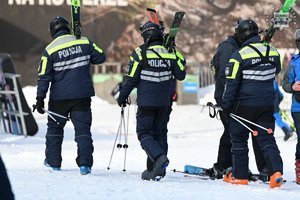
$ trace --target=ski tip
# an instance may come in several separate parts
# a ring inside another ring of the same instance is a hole
[[[184,11],[179,11],[174,14],[176,15],[181,15],[182,18],[185,14],[185,12]]]
[[[147,11],[155,12],[157,11],[151,8],[147,8]]]

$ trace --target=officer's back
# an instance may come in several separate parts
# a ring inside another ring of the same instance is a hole
[[[38,90],[38,96],[44,96],[45,92],[48,87],[47,83],[51,82],[50,95],[50,99],[70,99],[91,97],[95,95],[92,80],[90,74],[90,63],[95,64],[99,64],[105,62],[105,56],[102,50],[95,44],[85,37],[78,39],[73,35],[71,35],[67,25],[64,26],[64,19],[60,17],[53,20],[53,34],[51,31],[51,34],[54,40],[44,49],[39,69],[39,76],[38,85],[40,86],[40,90]],[[61,30],[59,26],[63,26]],[[58,21],[56,25],[56,21]]]
[[[141,32],[144,39],[145,43],[134,50],[127,65],[125,84],[123,86],[121,95],[128,96],[133,88],[137,87],[137,104],[140,106],[170,106],[171,87],[171,81],[173,76],[179,80],[183,80],[185,77],[185,59],[179,51],[174,50],[170,53],[163,45],[163,32],[158,25],[148,22],[141,28]]]
[[[223,94],[226,95],[226,100],[237,98],[236,100],[240,102],[240,104],[247,105],[266,105],[273,104],[274,92],[273,82],[276,76],[281,70],[279,54],[275,48],[268,45],[264,45],[261,41],[260,37],[257,35],[244,40],[241,48],[235,52],[230,60],[228,65],[225,70],[227,81],[226,79],[226,84],[232,86],[230,91],[226,88],[227,92]]]

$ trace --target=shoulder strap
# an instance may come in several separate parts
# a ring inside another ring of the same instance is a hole
[[[141,53],[143,65],[145,67],[149,66],[148,65],[146,54],[147,48],[146,44],[144,44],[140,47],[141,49]]]
[[[164,58],[162,58],[160,54],[159,54],[153,49],[148,49],[150,50],[156,54],[160,59],[163,59],[161,60],[165,63],[163,64],[167,64],[166,65],[170,71],[170,66],[169,65]]]
[[[266,54],[264,57],[262,54],[258,49],[250,44],[246,45],[248,46],[252,49],[260,56],[261,60],[259,63],[262,62],[269,62],[269,58],[270,46],[268,45],[266,46],[267,50],[266,49]]]

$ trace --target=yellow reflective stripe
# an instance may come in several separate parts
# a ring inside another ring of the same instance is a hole
[[[248,46],[243,47],[241,50],[238,51],[241,53],[246,50],[250,49],[250,47]],[[251,43],[251,45],[255,47],[260,46],[264,46],[260,43]],[[251,49],[252,49],[252,48],[251,47]]]
[[[141,49],[139,47],[135,49],[136,54],[137,54],[140,61],[142,60]]]
[[[133,57],[131,56],[130,55],[130,60],[133,61],[134,61]]]
[[[176,56],[173,54],[163,53],[158,54],[163,58],[170,59],[176,59]],[[149,58],[159,58],[156,54],[152,53],[154,54],[150,53],[152,54],[147,54],[146,57]]]
[[[229,62],[230,63],[234,63],[232,72],[231,76],[226,76],[226,78],[231,79],[235,79],[239,68],[239,63],[240,65],[239,61],[238,61],[234,59],[230,59]]]
[[[85,44],[89,44],[89,41],[87,40],[77,40],[73,41],[63,44],[57,46],[49,50],[48,49],[48,54],[50,55],[55,52],[62,49],[73,46],[74,45]]]
[[[184,65],[182,64],[180,59],[176,61],[178,62],[177,63],[180,68],[181,71],[184,71]]]
[[[99,53],[103,53],[103,50],[100,48],[94,43],[93,45],[94,49],[98,51]]]
[[[185,59],[183,55],[178,51],[176,51],[176,54],[179,59],[184,60]]]
[[[47,61],[47,57],[43,56],[42,55],[41,62],[42,62],[41,71],[39,74],[40,75],[44,75],[46,71]]]
[[[155,45],[148,48],[148,49],[161,48],[165,48],[161,45]]]
[[[255,58],[260,58],[260,56],[255,52],[251,53],[242,55],[241,56],[244,61],[244,59]],[[276,51],[270,51],[269,54],[269,56],[279,56],[278,52]],[[266,52],[262,52],[262,55],[265,56]]]
[[[136,71],[137,67],[139,63],[140,62],[134,61],[134,63],[131,71],[129,75],[131,77],[133,77]]]

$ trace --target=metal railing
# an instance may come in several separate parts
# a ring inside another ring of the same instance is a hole
[[[4,72],[4,77],[8,79],[11,79],[13,84],[13,89],[11,90],[0,90],[0,95],[4,97],[5,98],[9,98],[10,95],[13,95],[14,99],[15,97],[17,107],[13,110],[10,111],[6,110],[7,114],[10,115],[14,115],[16,119],[17,123],[18,123],[17,117],[18,119],[19,117],[21,125],[21,129],[19,131],[20,134],[25,134],[23,135],[27,136],[27,131],[24,116],[29,114],[23,111],[20,96],[18,89],[17,80],[20,76],[19,74],[5,73]],[[9,130],[8,128],[5,128],[6,132],[9,133],[11,133],[6,130]],[[0,112],[3,112],[2,108],[0,108]],[[3,126],[5,126],[4,122],[3,121]],[[14,102],[10,102],[13,104],[14,104]],[[3,118],[3,115],[0,115],[0,117],[2,116]]]

